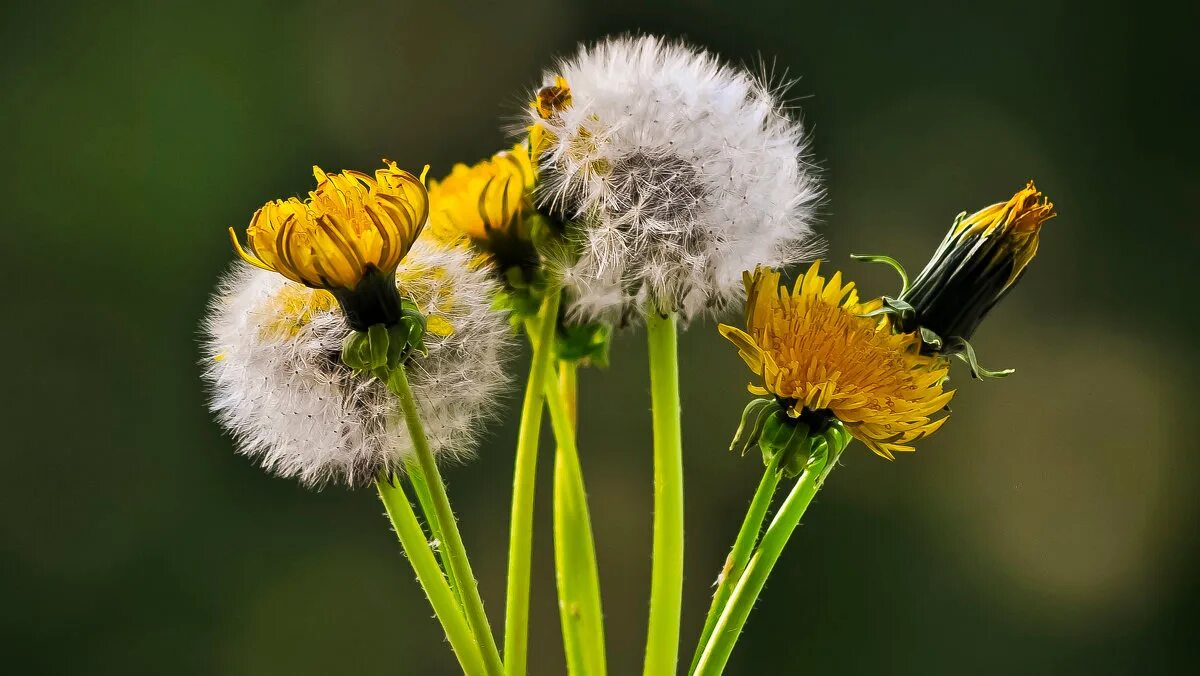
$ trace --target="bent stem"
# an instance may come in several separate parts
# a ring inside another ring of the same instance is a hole
[[[436,550],[441,561],[442,569],[446,576],[448,583],[461,609],[463,604],[461,595],[453,569],[450,565],[446,551],[441,545],[443,541],[442,529],[432,502],[431,493],[415,458],[411,457],[404,459],[407,473],[422,512],[425,516],[432,540],[437,543]]]
[[[734,588],[746,567],[762,529],[763,523],[781,477],[779,465],[785,454],[780,452],[773,455],[754,494],[746,515],[731,551],[717,580],[717,586],[688,673],[694,674],[702,652],[708,641]]]
[[[464,673],[469,674],[485,673],[486,669],[480,649],[463,615],[457,600],[447,583],[431,550],[406,494],[398,480],[393,483],[381,478],[376,478],[376,487],[398,538],[413,569],[443,628]]]
[[[578,675],[601,676],[606,673],[606,661],[602,603],[593,534],[575,436],[573,414],[557,382],[546,380],[546,399],[557,443],[554,479],[554,526],[556,579],[559,595],[560,618],[569,673]]]
[[[540,312],[540,319],[528,321],[527,328],[532,346],[532,359],[522,407],[514,468],[512,505],[511,509],[505,628],[504,657],[506,673],[512,676],[525,674],[527,666],[532,539],[532,530],[539,435],[541,428],[544,392],[554,351],[552,342],[560,295],[553,293],[546,296]]]
[[[836,459],[826,455],[823,460],[814,460],[799,478],[765,533],[758,548],[735,587],[703,651],[694,673],[698,676],[717,676],[723,672],[734,647],[770,573],[791,536]]]
[[[423,427],[407,377],[405,367],[401,365],[391,371],[388,378],[388,386],[398,397],[413,444],[419,472],[429,488],[433,511],[443,531],[442,550],[459,585],[467,621],[483,655],[487,675],[502,676],[503,667],[478,589],[446,490]]]
[[[658,676],[677,673],[683,571],[684,533],[681,417],[678,376],[676,322],[674,314],[662,315],[651,309],[647,320],[654,448],[654,512],[650,611],[644,667],[644,676]]]

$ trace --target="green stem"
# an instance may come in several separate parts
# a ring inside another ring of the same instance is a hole
[[[722,673],[751,611],[773,567],[821,484],[834,459],[826,458],[809,466],[800,477],[768,528],[723,611],[695,669],[695,676],[716,676]]]
[[[786,454],[778,451],[771,459],[755,492],[744,520],[731,551],[718,578],[718,585],[713,597],[701,636],[698,642],[688,673],[694,674],[702,652],[707,643],[736,584],[741,577],[762,530],[762,526],[780,480],[779,464]]]
[[[547,294],[543,303],[540,320],[530,320],[527,325],[534,348],[521,414],[514,468],[512,505],[511,509],[504,652],[506,672],[509,676],[518,676],[527,673],[532,536],[538,445],[541,427],[544,392],[553,353],[553,338],[560,297],[559,293]]]
[[[442,549],[462,593],[467,622],[481,649],[487,669],[486,673],[492,676],[502,676],[503,667],[478,589],[446,490],[423,427],[406,373],[405,367],[401,365],[393,369],[388,380],[389,387],[398,397],[413,444],[421,475],[429,487],[433,510],[443,530]]]
[[[441,545],[443,541],[442,529],[432,502],[431,494],[416,459],[411,456],[405,459],[406,471],[429,528],[431,538],[438,543],[437,551],[450,588],[458,601],[460,608],[463,604],[462,597],[454,573],[444,549]]]
[[[548,380],[546,384],[546,399],[557,443],[554,483],[554,524],[556,579],[559,595],[560,617],[569,672],[574,675],[601,676],[606,673],[605,645],[601,596],[593,535],[570,407],[557,383]]]
[[[684,535],[682,451],[678,373],[676,323],[674,314],[663,316],[652,310],[647,318],[654,449],[654,512],[650,611],[644,667],[644,676],[660,676],[677,673],[683,570]]]
[[[578,366],[577,362],[569,360],[559,360],[557,365],[558,371],[558,382],[559,388],[562,393],[572,427],[577,433],[577,393],[578,389],[577,380]]]
[[[447,583],[431,550],[406,494],[398,481],[393,485],[382,479],[376,479],[376,486],[398,538],[440,622],[465,674],[480,674],[486,671],[482,655],[455,597]]]

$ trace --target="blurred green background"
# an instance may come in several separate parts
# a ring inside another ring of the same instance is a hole
[[[1077,674],[1187,671],[1197,654],[1199,458],[1191,434],[1199,398],[1192,309],[1200,190],[1195,119],[1197,6],[1099,2],[884,4],[755,0],[690,3],[540,1],[526,6],[510,3],[33,3],[3,9],[0,116],[8,174],[3,183],[4,353],[8,355],[0,525],[0,629],[4,670],[13,674],[449,674],[453,662],[372,493],[330,489],[317,494],[266,475],[238,455],[205,410],[196,329],[215,279],[233,258],[225,234],[267,199],[307,191],[311,166],[370,169],[382,155],[441,174],[455,161],[481,158],[509,143],[502,130],[553,57],[608,33],[639,30],[686,37],[734,60],[800,78],[792,90],[812,131],[831,197],[821,225],[832,257],[874,294],[895,291],[891,272],[847,261],[851,252],[887,252],[919,269],[956,213],[1006,198],[1032,176],[1059,206],[1028,276],[977,335],[985,365],[1019,367],[1008,381],[977,384],[958,369],[954,421],[915,454],[888,464],[856,446],[819,497],[773,576],[728,673]],[[639,674],[649,574],[651,475],[644,334],[634,330],[618,338],[611,369],[582,374],[581,446],[597,534],[613,674]],[[746,398],[744,367],[710,322],[696,322],[682,339],[688,507],[685,645],[698,633],[709,591],[762,466],[723,451]],[[516,391],[475,461],[446,472],[495,626],[501,625]],[[546,499],[541,500],[536,537],[533,673],[562,674]]]

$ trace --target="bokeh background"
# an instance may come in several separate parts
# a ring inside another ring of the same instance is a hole
[[[1194,665],[1200,605],[1196,441],[1195,270],[1200,182],[1195,115],[1197,6],[1099,2],[874,4],[761,0],[647,3],[624,1],[453,4],[393,2],[15,3],[3,9],[0,122],[7,173],[1,184],[5,377],[0,540],[0,658],[10,674],[450,674],[455,666],[372,493],[331,489],[316,494],[262,473],[234,450],[205,410],[196,329],[215,279],[233,258],[225,234],[268,198],[307,191],[311,167],[372,168],[382,155],[444,173],[454,161],[480,159],[510,142],[502,131],[554,56],[606,34],[637,30],[684,36],[739,62],[798,79],[791,92],[811,128],[831,198],[821,224],[832,258],[875,294],[895,290],[891,272],[849,262],[851,252],[887,252],[919,269],[956,213],[1006,198],[1032,176],[1060,207],[1028,276],[977,335],[985,365],[1019,367],[1010,380],[979,384],[959,372],[954,421],[913,455],[888,464],[856,446],[819,497],[779,565],[728,670],[732,674],[1173,673]],[[581,446],[597,534],[613,674],[639,674],[649,574],[651,464],[644,334],[633,330],[617,339],[612,368],[582,374]],[[747,396],[741,362],[706,321],[681,338],[688,506],[685,654],[699,631],[709,589],[762,467],[723,451]],[[475,462],[446,471],[495,626],[501,625],[514,423],[496,424]],[[552,578],[548,500],[538,514],[532,669],[537,674],[563,673]],[[519,392],[512,392],[503,420],[514,421]]]

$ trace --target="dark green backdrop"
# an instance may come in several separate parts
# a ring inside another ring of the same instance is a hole
[[[977,336],[985,365],[1019,367],[1011,380],[977,385],[958,370],[954,420],[916,454],[888,464],[856,446],[819,497],[772,578],[729,670],[737,674],[1171,673],[1196,656],[1198,589],[1195,339],[1198,168],[1195,117],[1197,11],[1136,2],[857,4],[763,0],[662,4],[616,1],[462,5],[399,2],[48,4],[3,9],[0,122],[5,158],[0,245],[4,274],[3,490],[0,494],[0,660],[12,674],[451,674],[453,663],[371,492],[312,491],[267,476],[238,455],[206,413],[198,366],[197,324],[217,275],[233,258],[225,233],[268,198],[307,191],[310,167],[371,168],[382,155],[439,173],[505,146],[501,125],[520,107],[543,66],[581,40],[637,29],[687,37],[730,58],[800,78],[792,91],[811,126],[830,192],[822,227],[831,257],[876,294],[895,290],[890,272],[848,262],[851,252],[889,252],[918,268],[957,212],[1006,198],[1032,176],[1060,207],[1027,278]],[[633,330],[616,340],[612,369],[582,375],[581,444],[599,547],[614,675],[639,673],[649,567],[651,477],[644,334]],[[744,368],[708,322],[697,322],[682,339],[688,518],[684,636],[697,634],[707,594],[761,467],[723,451],[746,397]],[[516,391],[475,462],[446,471],[494,622],[501,623]],[[547,510],[538,514],[532,667],[537,674],[561,673]]]

